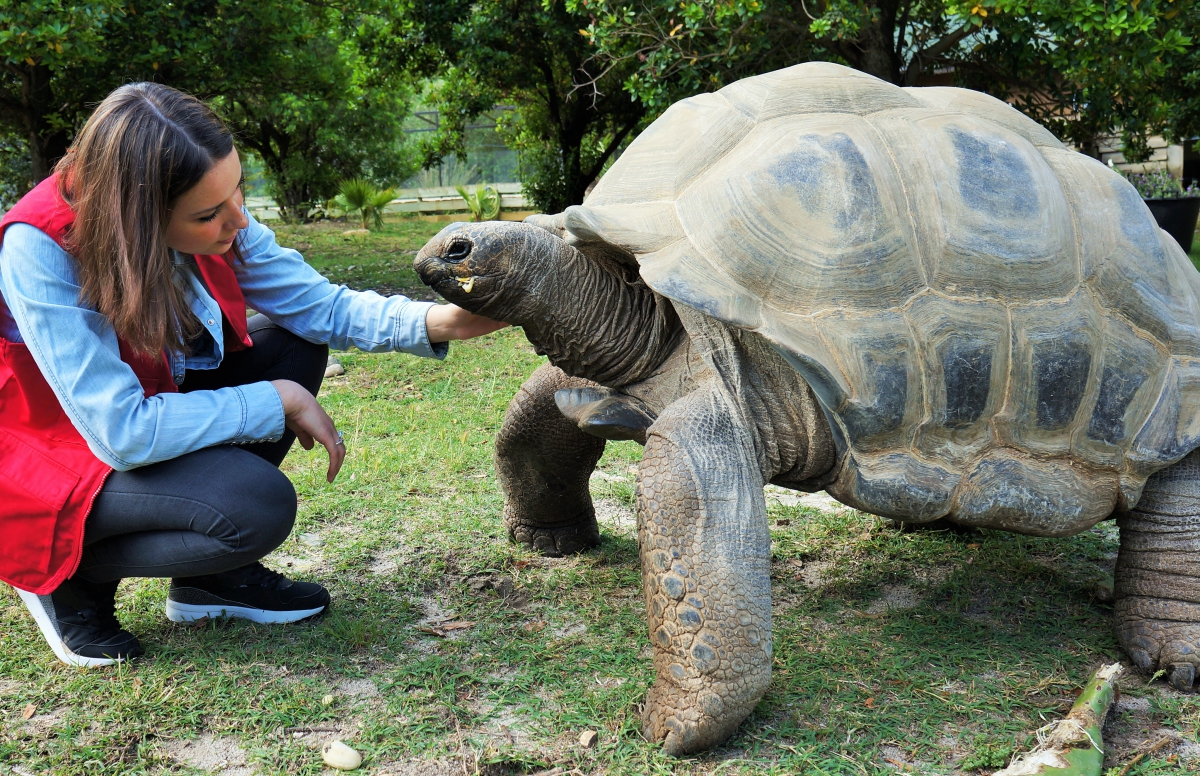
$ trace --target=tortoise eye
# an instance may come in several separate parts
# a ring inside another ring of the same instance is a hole
[[[469,240],[461,239],[456,239],[450,243],[442,257],[446,262],[456,263],[460,262],[467,258],[470,254],[473,246]]]

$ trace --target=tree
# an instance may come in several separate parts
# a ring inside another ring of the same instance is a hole
[[[1191,45],[1166,57],[1166,71],[1162,79],[1163,89],[1160,95],[1165,106],[1165,120],[1168,137],[1177,142],[1200,136],[1200,6],[1193,4],[1188,6],[1182,4],[1175,16],[1171,19],[1181,34],[1190,38]]]
[[[33,186],[31,158],[26,137],[22,134],[10,132],[0,134],[0,211],[10,208],[26,192]]]
[[[1014,101],[1022,110],[1083,147],[1094,147],[1095,137],[1123,126],[1133,146],[1160,122],[1162,113],[1156,90],[1165,75],[1164,57],[1184,50],[1189,42],[1171,19],[1185,9],[1194,9],[1193,0],[1135,0],[1103,3],[1092,0],[814,0],[684,0],[641,0],[634,5],[613,0],[571,0],[572,8],[592,14],[586,33],[594,43],[597,60],[611,66],[637,61],[637,68],[624,87],[656,111],[686,92],[716,88],[751,72],[764,72],[780,66],[778,38],[792,39],[793,63],[812,59],[839,61],[898,85],[915,85],[934,71],[951,72],[956,81]]]
[[[85,105],[104,85],[96,85],[87,77],[93,65],[107,61],[107,33],[113,21],[125,12],[118,0],[63,4],[57,0],[0,0],[0,56],[5,64],[0,83],[0,125],[24,138],[29,148],[31,174],[35,182],[47,176],[54,163],[65,151]]]
[[[369,23],[377,9],[373,0],[349,0],[336,7],[314,0],[278,0],[268,3],[249,3],[242,0],[184,0],[172,3],[154,3],[125,19],[135,20],[141,35],[131,28],[123,31],[125,40],[138,40],[142,59],[152,58],[153,78],[190,91],[211,102],[236,133],[240,145],[261,157],[269,191],[286,220],[304,220],[314,205],[334,196],[342,179],[364,175],[383,182],[405,177],[414,170],[413,156],[402,148],[402,124],[411,91],[398,72],[379,68],[361,55],[358,43],[359,27]]]
[[[1125,157],[1136,162],[1149,156],[1148,137],[1164,130],[1167,121],[1172,80],[1167,64],[1178,59],[1194,42],[1184,34],[1181,18],[1193,18],[1197,12],[1195,0],[1165,0],[1101,4],[1088,0],[1039,1],[997,0],[987,21],[978,23],[981,33],[972,49],[960,56],[959,83],[1011,101],[1015,106],[1085,153],[1098,156],[1097,140],[1118,131],[1123,135]]]
[[[427,99],[438,107],[443,125],[426,147],[426,164],[431,164],[449,154],[463,155],[466,125],[501,102],[517,107],[501,119],[499,129],[509,146],[518,151],[524,194],[539,208],[551,213],[581,202],[588,188],[643,121],[646,108],[623,93],[622,84],[634,67],[622,65],[607,68],[599,79],[589,70],[590,46],[580,30],[590,19],[569,9],[563,0],[482,0],[472,3],[459,1],[407,6],[397,22],[376,37],[377,56],[386,57],[412,72],[434,79]]]
[[[359,51],[354,28],[343,26],[339,20],[347,9],[294,1],[289,8],[280,3],[257,5],[258,11],[245,13],[230,27],[236,31],[233,44],[224,49],[228,55],[217,59],[226,67],[215,104],[236,132],[242,145],[254,151],[263,161],[269,189],[286,220],[303,220],[313,205],[334,196],[341,180],[364,175],[379,182],[392,182],[410,176],[419,166],[412,150],[403,148],[402,124],[412,94],[407,81],[398,71],[378,68]],[[257,50],[250,58],[239,53],[251,46]]]
[[[134,80],[153,80],[181,88],[211,102],[239,134],[239,143],[263,157],[270,189],[288,217],[303,217],[312,203],[333,196],[338,180],[362,174],[385,180],[403,177],[413,170],[413,159],[403,150],[400,127],[411,91],[396,70],[380,69],[360,54],[359,31],[381,12],[374,0],[347,0],[335,8],[318,0],[281,0],[269,3],[249,3],[242,0],[177,0],[171,3],[109,0],[67,5],[57,0],[0,0],[0,53],[7,66],[0,84],[0,126],[28,138],[34,182],[46,176],[94,105],[119,84]]]

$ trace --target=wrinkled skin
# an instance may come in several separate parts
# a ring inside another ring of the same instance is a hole
[[[1145,672],[1166,671],[1171,686],[1182,691],[1191,690],[1200,666],[1200,549],[1200,450],[1151,477],[1135,510],[1117,517],[1122,536],[1115,577],[1115,626],[1118,639],[1137,667]]]
[[[509,407],[496,447],[497,472],[506,496],[504,518],[510,537],[551,556],[577,552],[600,543],[587,482],[605,443],[557,410],[556,391],[607,390],[619,400],[631,400],[654,421],[635,436],[608,436],[646,440],[637,483],[638,534],[650,638],[657,678],[647,695],[643,713],[644,733],[676,756],[702,750],[724,741],[753,709],[769,685],[771,658],[769,540],[762,486],[769,482],[801,490],[821,490],[836,472],[835,450],[828,424],[809,387],[759,336],[729,327],[692,309],[678,309],[641,282],[632,259],[610,249],[573,245],[533,224],[491,223],[449,226],[422,248],[414,264],[423,281],[448,300],[476,313],[524,327],[528,340],[550,360],[530,377]],[[1116,630],[1122,644],[1142,670],[1169,670],[1173,687],[1190,688],[1200,661],[1200,483],[1200,452],[1150,479],[1138,509],[1119,517],[1121,544],[1117,575]]]

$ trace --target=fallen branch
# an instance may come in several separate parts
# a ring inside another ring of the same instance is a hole
[[[1101,776],[1104,754],[1101,744],[1101,731],[1105,717],[1114,700],[1115,692],[1115,681],[1123,671],[1121,664],[1117,663],[1099,669],[1086,684],[1066,718],[1037,730],[1038,744],[1030,753],[1019,758],[994,776]]]
[[[1117,776],[1124,776],[1141,760],[1145,757],[1156,752],[1167,744],[1174,740],[1169,737],[1163,737],[1151,747],[1140,752],[1134,757],[1118,772]]]

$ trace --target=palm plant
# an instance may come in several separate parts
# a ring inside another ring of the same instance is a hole
[[[342,181],[339,194],[332,200],[336,207],[346,213],[356,213],[361,219],[362,228],[367,230],[369,221],[376,228],[381,228],[383,224],[382,212],[384,207],[394,198],[395,192],[390,188],[380,190],[368,181],[361,178],[353,178]]]
[[[482,221],[495,219],[499,214],[501,207],[501,194],[495,187],[486,184],[477,187],[473,193],[468,191],[463,185],[456,186],[456,190],[465,201],[475,221]]]

